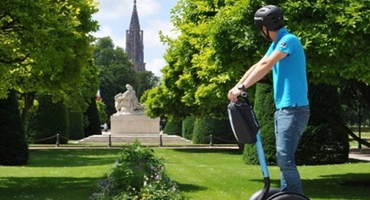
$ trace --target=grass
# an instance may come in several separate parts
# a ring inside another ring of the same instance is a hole
[[[47,150],[31,150],[29,164],[26,166],[16,167],[0,166],[1,175],[0,178],[0,199],[4,200],[17,199],[48,200],[80,200],[87,199],[94,191],[96,184],[103,174],[109,170],[117,157],[119,150],[112,149],[104,150],[88,149],[82,150],[51,149]]]
[[[169,176],[180,184],[180,189],[188,199],[201,200],[232,200],[247,199],[255,192],[263,187],[262,175],[259,166],[249,165],[243,164],[241,153],[235,150],[208,150],[202,149],[198,150],[180,149],[175,150],[165,149],[155,149],[156,155],[165,158],[165,163]],[[369,199],[370,191],[370,175],[369,171],[370,163],[360,162],[353,162],[348,164],[313,166],[300,166],[299,168],[303,182],[305,194],[313,200],[333,199],[338,200],[344,199],[359,200]],[[278,187],[279,183],[279,169],[275,166],[269,167],[272,185],[274,187]]]
[[[119,150],[115,149],[53,149],[30,150],[30,160],[28,166],[14,167],[0,166],[0,192],[2,200],[18,199],[51,200],[86,200],[93,193],[98,180],[109,170],[118,156]],[[167,174],[178,183],[183,194],[189,200],[233,200],[248,199],[252,194],[263,187],[262,175],[259,166],[243,164],[240,151],[233,149],[182,149],[154,148],[154,152],[157,157],[164,159]],[[347,164],[314,166],[299,166],[303,182],[305,194],[313,200],[329,199],[336,200],[342,200],[346,199],[357,200],[369,199],[370,191],[370,183],[369,162],[352,162]],[[277,167],[271,165],[270,172],[273,187],[277,187],[279,183],[279,172]]]

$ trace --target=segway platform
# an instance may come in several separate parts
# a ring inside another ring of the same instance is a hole
[[[240,96],[243,97],[236,102],[231,102],[228,106],[228,115],[231,126],[235,137],[239,143],[246,144],[255,144],[256,146],[258,157],[262,172],[264,180],[264,187],[260,190],[253,194],[250,198],[250,200],[307,200],[310,199],[300,194],[295,193],[291,192],[282,192],[277,188],[270,188],[270,178],[268,169],[263,148],[260,134],[259,125],[251,104],[248,98],[248,94],[244,92]]]

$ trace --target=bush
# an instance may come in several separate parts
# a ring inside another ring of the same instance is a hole
[[[296,157],[298,164],[326,164],[343,163],[348,160],[349,146],[349,141],[348,136],[343,127],[346,126],[340,116],[341,110],[339,94],[336,87],[323,84],[315,85],[311,84],[309,90],[311,114],[308,126],[302,137],[300,144],[297,150]]]
[[[14,91],[11,91],[7,99],[0,99],[0,165],[22,165],[27,164],[29,156],[28,146],[25,140],[25,137],[18,108],[18,103]]]
[[[74,140],[78,140],[83,138],[84,137],[83,120],[83,113],[79,112],[68,112],[68,134],[70,139]]]
[[[296,163],[299,165],[344,163],[348,160],[349,147],[348,136],[343,128],[344,124],[340,118],[341,108],[338,93],[335,86],[322,85],[310,85],[310,102],[311,116],[307,127],[300,141],[296,154]],[[276,153],[274,127],[274,119],[273,117],[275,110],[272,97],[272,87],[266,84],[257,84],[256,90],[255,109],[256,115],[260,125],[261,136],[266,158],[268,164],[276,164]],[[244,161],[248,164],[258,164],[258,157],[254,145],[246,145],[243,155]]]
[[[160,199],[163,200],[178,200],[183,199],[176,185],[165,173],[165,166],[161,161],[153,156],[153,149],[143,148],[137,140],[135,143],[127,148],[123,149],[119,157],[116,161],[110,173],[105,174],[98,185],[98,191],[92,195],[90,199],[95,200],[154,200]]]
[[[212,143],[214,144],[218,144],[237,143],[232,131],[229,120],[227,119],[215,119],[208,115],[202,118],[197,118],[194,125],[194,129],[192,138],[192,142],[196,144],[205,144],[210,143],[210,135],[212,135]],[[225,111],[226,113],[226,109],[225,107]]]
[[[99,114],[96,101],[96,97],[92,97],[90,100],[88,107],[84,114],[86,123],[84,129],[84,136],[86,137],[97,134],[97,135],[101,135],[102,134],[101,129],[101,120],[100,122]]]
[[[275,107],[273,97],[272,85],[268,84],[258,83],[256,86],[256,91],[254,105],[254,110],[258,121],[260,126],[260,132],[262,140],[264,150],[267,163],[272,164],[276,164],[276,149],[275,145],[274,122],[274,117]],[[258,157],[255,145],[246,145],[243,154],[243,160],[248,164],[259,164]]]
[[[30,134],[33,138],[35,140],[34,143],[41,144],[56,144],[56,134],[60,134],[60,144],[65,144],[68,142],[67,127],[67,119],[66,110],[62,102],[53,103],[51,95],[42,94],[37,97],[39,104],[37,109],[33,115],[30,116],[35,119],[30,120],[32,124],[28,124]]]
[[[181,136],[182,134],[182,121],[179,121],[171,120],[167,122],[163,130],[164,133],[170,135],[174,135]]]
[[[185,118],[182,123],[182,137],[187,139],[191,140],[193,133],[194,126],[195,120],[196,118],[192,116],[188,116],[190,117]]]

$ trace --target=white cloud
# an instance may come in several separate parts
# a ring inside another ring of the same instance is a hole
[[[138,0],[137,3],[137,7],[139,18],[142,17],[144,18],[150,16],[159,12],[160,12],[161,8],[161,5],[155,0]],[[133,5],[132,1],[129,5]]]
[[[145,29],[144,34],[144,41],[147,47],[154,47],[163,46],[163,45],[162,41],[161,43],[159,37],[159,33],[161,30],[164,35],[168,35],[171,34],[171,29],[173,29],[173,27],[171,23],[167,21],[160,20],[156,19],[158,20],[152,20],[148,21],[148,27]]]
[[[113,34],[113,31],[112,27],[108,26],[100,26],[100,30],[98,32],[94,33],[94,36],[99,38],[108,36]]]
[[[131,15],[132,10],[132,6],[127,6],[132,4],[132,0],[96,0],[95,2],[99,3],[98,4],[99,11],[96,13],[94,18],[98,20],[99,21],[104,21],[116,19]]]
[[[146,65],[146,70],[149,71],[153,72],[154,75],[158,77],[162,77],[162,73],[160,71],[166,64],[165,60],[163,58],[159,59],[161,58],[155,58],[157,59],[150,60]]]
[[[100,21],[105,21],[112,20],[129,18],[131,16],[133,7],[133,0],[95,0],[98,4],[99,10],[96,14],[95,18]],[[155,0],[138,0],[137,3],[137,9],[139,17],[140,18],[141,17],[146,18],[144,17],[150,16],[160,11],[161,5]]]

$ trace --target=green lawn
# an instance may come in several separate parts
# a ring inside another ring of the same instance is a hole
[[[100,177],[111,168],[119,153],[118,149],[59,149],[54,148],[46,150],[30,150],[30,162],[27,166],[15,167],[0,166],[0,200],[21,199],[50,200],[86,200],[93,192]],[[241,157],[241,152],[234,150],[200,149],[179,149],[153,148],[156,156],[164,159],[167,174],[179,184],[180,189],[187,199],[202,200],[235,200],[248,199],[256,191],[262,188],[262,176],[259,166],[249,165],[244,164]],[[347,164],[315,166],[299,166],[306,195],[313,200],[326,199],[339,200],[343,199],[362,200],[369,199],[370,193],[370,162],[352,162]],[[270,172],[273,186],[278,186],[278,170],[275,166],[270,168]]]
[[[256,191],[263,187],[262,175],[259,166],[244,165],[242,160],[240,152],[233,150],[195,150],[181,149],[177,150],[161,149],[155,149],[156,155],[165,158],[165,163],[169,176],[179,183],[181,190],[188,199],[201,200],[205,200],[209,199],[216,200],[234,200],[247,199]],[[370,195],[370,163],[360,162],[353,162],[348,164],[334,165],[312,166],[299,166],[305,194],[313,200],[329,199],[338,200],[342,199],[361,200],[369,199]],[[269,167],[273,186],[277,187],[279,184],[279,172],[278,167]]]
[[[0,166],[0,200],[20,199],[49,200],[80,200],[87,199],[92,194],[97,183],[104,173],[111,168],[118,154],[118,150],[109,150],[95,149],[79,150],[52,149],[48,150],[31,150],[29,163],[27,166],[15,167]]]

